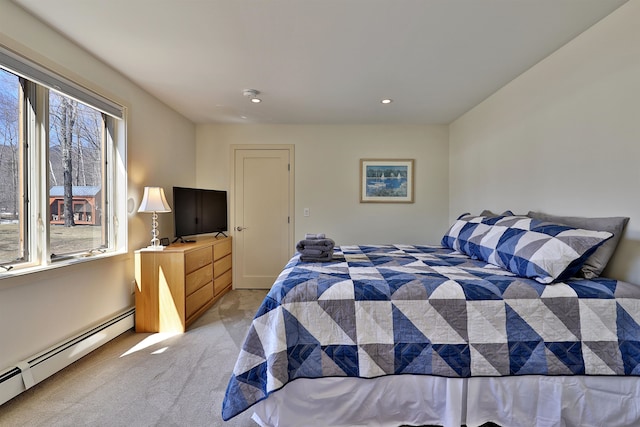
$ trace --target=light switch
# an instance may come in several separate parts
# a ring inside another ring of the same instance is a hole
[[[309,217],[310,215],[310,209],[308,208],[304,208],[303,213],[303,214],[305,217]]]

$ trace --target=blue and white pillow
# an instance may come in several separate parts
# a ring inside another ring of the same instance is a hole
[[[572,277],[587,259],[600,245],[613,236],[610,232],[580,229],[539,220],[524,216],[501,216],[495,217],[465,216],[458,219],[451,227],[442,239],[442,245],[477,259],[499,266],[519,276],[531,278],[546,284]]]

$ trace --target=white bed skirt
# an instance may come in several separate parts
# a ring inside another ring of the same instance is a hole
[[[297,379],[253,407],[253,419],[262,427],[280,426],[335,427],[345,426],[394,427],[401,425],[440,425],[446,427],[458,427],[465,423],[468,427],[476,427],[490,421],[505,427],[546,427],[595,426],[620,427],[640,426],[640,377],[592,377],[584,376],[562,377],[528,376],[490,378],[478,377],[465,379],[407,375],[379,377],[375,379],[339,378]]]

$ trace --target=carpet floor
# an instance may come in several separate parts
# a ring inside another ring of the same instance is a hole
[[[155,334],[126,332],[110,342],[0,407],[0,427],[25,426],[193,426],[256,427],[248,411],[227,422],[221,420],[221,406],[228,380],[248,327],[267,291],[249,290],[234,290],[224,296],[183,334]]]

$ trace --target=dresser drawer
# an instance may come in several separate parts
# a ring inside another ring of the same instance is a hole
[[[214,262],[214,276],[217,277],[219,276],[228,270],[231,269],[232,265],[232,256],[228,255]]]
[[[214,283],[210,282],[202,287],[186,298],[186,318],[188,319],[200,308],[210,301],[213,297],[213,284]]]
[[[201,315],[227,292],[231,290],[232,280],[232,252],[231,237],[221,238],[201,238],[195,242],[172,243],[162,251],[135,251],[135,278],[137,286],[135,294],[135,327],[137,332],[183,332]]]
[[[214,284],[215,294],[216,295],[219,293],[232,283],[232,270],[227,270],[226,272],[219,276],[214,280]]]
[[[226,240],[213,246],[213,260],[217,260],[231,253],[232,250],[231,239],[226,239]]]
[[[185,254],[185,273],[190,273],[212,262],[212,252],[211,247],[206,247],[189,252]]]
[[[185,290],[185,295],[189,295],[201,288],[205,284],[212,281],[213,277],[213,272],[211,264],[208,264],[193,272],[188,274],[186,277]]]

